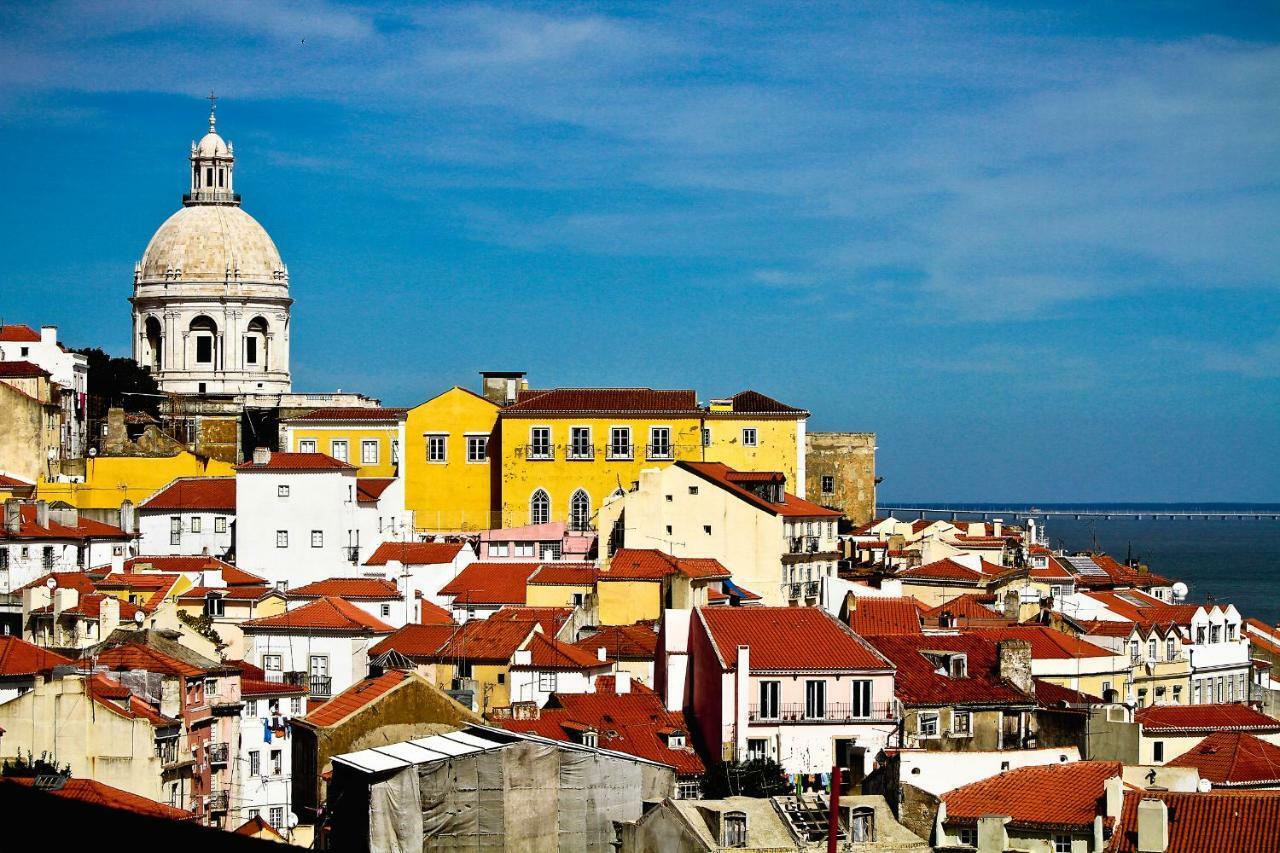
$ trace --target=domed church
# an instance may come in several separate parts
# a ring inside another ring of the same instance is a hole
[[[241,208],[241,196],[234,191],[234,149],[216,131],[216,111],[211,107],[207,134],[190,148],[190,191],[183,196],[183,207],[167,219],[155,233],[135,267],[133,297],[133,354],[139,364],[149,367],[162,392],[188,396],[248,397],[290,393],[289,340],[290,299],[288,270],[267,231]]]

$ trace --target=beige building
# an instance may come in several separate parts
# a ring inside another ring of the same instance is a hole
[[[805,435],[805,496],[816,503],[840,510],[855,526],[865,524],[875,516],[877,478],[875,471],[876,433],[840,432],[810,432]]]
[[[61,438],[61,410],[49,373],[30,362],[0,362],[0,473],[29,482],[48,476],[60,456]]]

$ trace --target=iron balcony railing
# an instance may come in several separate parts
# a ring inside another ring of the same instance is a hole
[[[634,459],[634,446],[630,444],[612,444],[607,446],[606,453],[606,459],[611,460],[627,461]]]
[[[791,537],[787,543],[788,553],[793,554],[818,553],[820,549],[820,538],[815,536],[802,536],[800,537]]]
[[[207,749],[208,760],[212,764],[227,764],[228,760],[229,748],[227,743],[218,742],[208,744]]]
[[[208,800],[208,809],[212,812],[224,812],[228,810],[229,800],[229,794],[227,790],[215,792],[210,794]]]
[[[649,460],[668,460],[674,458],[674,446],[668,443],[646,444],[646,455]]]
[[[858,704],[846,703],[830,703],[811,707],[805,703],[786,703],[770,708],[751,704],[748,709],[748,722],[764,723],[838,723],[864,721],[889,721],[898,719],[898,709],[896,703],[882,701]]]
[[[346,559],[353,564],[358,564],[359,562],[360,547],[358,546],[343,546]]]
[[[594,460],[596,453],[596,446],[593,444],[570,444],[567,448],[566,458],[570,460],[585,461]]]
[[[332,678],[327,676],[313,676],[309,677],[309,691],[312,696],[317,697],[327,697],[331,696]]]

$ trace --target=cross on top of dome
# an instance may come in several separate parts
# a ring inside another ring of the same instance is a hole
[[[212,89],[206,99],[209,100],[211,105],[209,119],[209,133],[216,133],[216,102],[218,98]]]

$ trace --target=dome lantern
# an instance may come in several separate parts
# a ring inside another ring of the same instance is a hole
[[[233,190],[234,148],[218,134],[216,128],[216,96],[211,92],[208,98],[211,104],[208,131],[199,142],[192,142],[190,160],[192,165],[190,192],[183,197],[184,205],[208,204],[239,205],[240,199]]]

